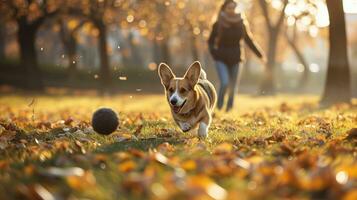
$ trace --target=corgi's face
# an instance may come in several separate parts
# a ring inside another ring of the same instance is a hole
[[[159,70],[158,68],[160,78],[163,85],[165,87],[167,99],[174,113],[181,113],[188,112],[188,109],[193,102],[195,101],[197,94],[194,88],[197,83],[200,76],[201,70],[201,66],[199,62],[194,62],[189,68],[184,76],[185,77],[177,78],[168,65],[163,63],[159,65]]]

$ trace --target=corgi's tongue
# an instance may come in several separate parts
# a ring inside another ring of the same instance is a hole
[[[181,107],[182,106],[173,106],[173,110],[176,114],[177,113],[180,111]]]
[[[185,104],[186,103],[186,99],[181,105],[182,106],[172,106],[172,111],[173,109],[174,113],[179,113]]]

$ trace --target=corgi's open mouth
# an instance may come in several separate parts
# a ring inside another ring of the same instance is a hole
[[[186,103],[186,99],[182,104],[181,106],[172,106],[172,110],[173,108],[174,113],[179,113],[185,104]]]

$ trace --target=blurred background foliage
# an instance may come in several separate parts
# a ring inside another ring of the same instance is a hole
[[[0,82],[2,91],[10,91],[14,88],[41,91],[51,88],[97,90],[103,92],[130,92],[154,93],[162,91],[156,70],[159,63],[166,62],[180,75],[193,60],[200,60],[214,83],[218,84],[213,61],[207,49],[207,42],[212,26],[216,19],[222,1],[196,0],[57,0],[1,0],[0,6]],[[261,94],[265,91],[284,93],[302,93],[321,94],[324,89],[328,64],[329,42],[328,38],[329,14],[325,0],[239,0],[237,11],[244,12],[254,35],[268,56],[267,66],[263,66],[248,49],[246,53],[246,63],[243,70],[240,92],[252,94]],[[356,91],[357,55],[357,4],[355,0],[343,0],[347,31],[349,59],[352,79],[352,91]]]

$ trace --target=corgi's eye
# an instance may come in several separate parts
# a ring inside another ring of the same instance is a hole
[[[169,92],[172,93],[174,92],[174,89],[173,88],[169,88]]]
[[[184,88],[181,88],[180,91],[180,93],[184,93],[188,91]]]

